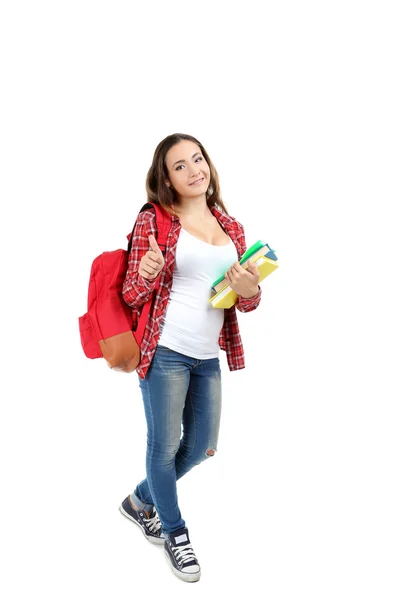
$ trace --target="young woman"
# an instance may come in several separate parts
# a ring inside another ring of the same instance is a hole
[[[132,307],[134,324],[143,305],[150,297],[158,280],[158,288],[141,346],[141,362],[137,370],[147,422],[146,477],[120,505],[122,514],[137,524],[150,542],[163,544],[173,572],[184,581],[197,581],[200,577],[200,566],[191,544],[187,527],[179,509],[176,481],[198,464],[214,455],[217,448],[221,409],[221,374],[218,349],[226,350],[229,370],[245,368],[244,355],[235,309],[245,312],[253,311],[260,303],[259,272],[255,266],[246,271],[237,261],[246,250],[243,226],[228,214],[220,196],[218,175],[203,145],[191,135],[174,134],[165,138],[156,148],[146,183],[148,200],[159,205],[171,214],[172,222],[164,256],[157,244],[154,209],[145,210],[138,216],[123,290],[123,299]],[[229,309],[214,309],[209,302],[212,282],[224,272],[231,287],[239,295],[236,304]]]

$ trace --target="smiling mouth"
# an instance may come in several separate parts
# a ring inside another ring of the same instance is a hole
[[[195,185],[201,183],[204,179],[204,177],[200,179],[195,181],[196,182],[192,182],[191,184],[189,184],[190,186]]]

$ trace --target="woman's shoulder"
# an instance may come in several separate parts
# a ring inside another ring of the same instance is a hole
[[[139,213],[136,220],[136,226],[141,227],[150,228],[154,228],[156,219],[155,210],[150,207],[149,207],[139,212]]]

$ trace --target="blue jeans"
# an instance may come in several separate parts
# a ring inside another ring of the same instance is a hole
[[[201,360],[190,357],[158,344],[149,368],[144,379],[138,379],[142,394],[147,424],[146,478],[138,484],[134,492],[142,502],[155,505],[164,533],[171,533],[185,526],[178,504],[176,481],[211,455],[206,452],[217,449],[221,410],[221,374],[219,358],[214,358]]]

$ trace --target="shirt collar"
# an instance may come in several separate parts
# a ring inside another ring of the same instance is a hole
[[[221,224],[226,230],[234,230],[235,228],[236,221],[234,218],[218,209],[217,207],[213,207],[212,206],[211,211]]]

